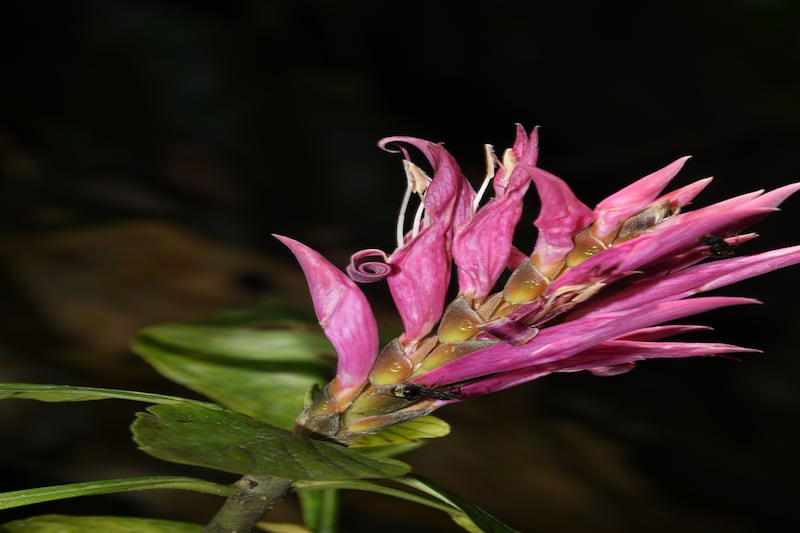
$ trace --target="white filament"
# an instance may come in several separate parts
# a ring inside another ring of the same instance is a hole
[[[483,196],[487,190],[488,186],[495,174],[495,164],[496,158],[492,146],[487,143],[484,147],[486,162],[486,175],[473,201],[472,209],[473,213],[477,211]]]

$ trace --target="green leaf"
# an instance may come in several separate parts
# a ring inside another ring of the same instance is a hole
[[[395,480],[422,491],[458,509],[462,513],[450,513],[453,520],[463,528],[471,533],[520,533],[506,525],[479,507],[469,502],[452,492],[427,479],[417,476],[406,476]]]
[[[314,369],[319,364],[319,352],[332,353],[332,347],[316,326],[312,329],[308,326],[297,323],[285,324],[281,323],[245,325],[194,323],[174,323],[148,327],[140,333],[151,340],[165,346],[171,346],[182,351],[226,358],[230,358],[260,362],[274,362],[298,364],[305,363],[310,364]]]
[[[451,431],[448,422],[431,415],[386,428],[374,434],[361,437],[350,445],[351,448],[368,447],[402,446],[417,443],[424,439],[436,438],[446,436]],[[408,451],[403,446],[402,451]]]
[[[0,399],[27,399],[48,402],[60,402],[89,401],[105,399],[123,399],[157,404],[170,403],[190,403],[204,406],[208,408],[214,408],[214,404],[179,397],[134,391],[63,385],[32,384],[20,383],[0,383]]]
[[[7,509],[38,503],[99,494],[110,494],[116,492],[128,492],[136,490],[171,489],[191,490],[219,496],[228,496],[235,491],[230,487],[197,478],[174,476],[151,476],[120,479],[109,479],[97,481],[86,481],[79,483],[10,491],[0,493],[0,509]]]
[[[461,511],[451,505],[432,498],[393,487],[385,486],[373,481],[361,479],[357,480],[323,481],[297,481],[291,484],[301,497],[307,493],[313,494],[319,491],[332,490],[357,490],[386,495],[410,501],[440,510],[450,514],[462,515]],[[392,481],[401,481],[405,478],[396,478]]]
[[[173,521],[126,517],[104,516],[78,516],[56,515],[43,515],[35,517],[9,522],[0,526],[0,532],[5,533],[200,533],[204,531],[205,526]]]
[[[477,506],[468,502],[451,492],[435,484],[431,481],[417,476],[405,476],[391,480],[409,486],[426,494],[422,495],[393,487],[386,486],[372,481],[362,480],[320,481],[298,481],[293,483],[293,487],[300,494],[309,491],[339,489],[362,490],[395,497],[418,503],[447,513],[460,526],[471,533],[520,533],[507,526]]]
[[[333,348],[316,325],[312,329],[301,322],[275,319],[276,310],[271,308],[267,311],[232,314],[198,323],[161,325],[144,329],[132,344],[132,349],[164,376],[204,395],[229,408],[274,425],[289,429],[302,408],[305,393],[314,384],[322,385],[331,378]],[[266,315],[269,321],[258,320]]]
[[[193,323],[214,326],[246,326],[273,325],[279,324],[290,326],[298,324],[316,324],[316,318],[311,308],[299,308],[286,306],[280,299],[272,298],[267,298],[250,307],[234,309],[223,311],[193,322]]]
[[[405,463],[391,459],[374,458],[336,444],[310,439],[231,411],[219,411],[188,404],[166,404],[149,407],[146,413],[138,413],[132,428],[135,440],[142,450],[153,456],[167,461],[206,467],[233,473],[277,477],[287,479],[328,480],[400,476],[411,470]]]
[[[144,477],[93,481],[13,491],[0,493],[0,510],[43,502],[82,496],[155,489],[174,489],[189,490],[223,496],[228,496],[234,492],[233,488],[204,480],[195,478],[174,476],[158,476],[154,477]]]

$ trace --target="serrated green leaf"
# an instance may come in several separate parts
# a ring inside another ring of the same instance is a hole
[[[189,490],[223,496],[228,496],[234,492],[233,488],[204,480],[195,478],[175,476],[152,476],[145,477],[92,481],[5,492],[0,494],[0,510],[44,502],[83,496],[156,489],[172,489]]]
[[[374,434],[361,437],[350,445],[351,448],[397,446],[399,451],[409,451],[405,445],[415,444],[424,439],[438,438],[448,435],[450,431],[449,423],[432,415],[424,417],[386,428]]]
[[[144,413],[138,413],[132,428],[135,440],[142,450],[155,457],[172,462],[206,467],[233,473],[275,477],[287,479],[328,480],[401,476],[411,470],[405,463],[391,459],[374,458],[336,444],[310,439],[231,411],[219,411],[188,404],[153,405]]]
[[[188,324],[166,324],[144,329],[132,344],[132,349],[164,376],[204,395],[229,408],[274,425],[289,429],[302,408],[304,395],[313,384],[322,385],[329,380],[333,364],[327,360],[334,352],[328,341],[316,328],[312,330],[298,322],[272,322],[265,325],[263,321],[247,326],[230,319]],[[245,314],[239,321],[256,319],[259,315]]]
[[[461,513],[450,513],[453,520],[460,526],[471,533],[519,533],[519,531],[508,526],[479,507],[465,500],[451,491],[442,487],[430,480],[417,476],[406,476],[396,480],[435,497],[461,511]]]
[[[174,521],[127,517],[103,516],[79,516],[57,515],[45,515],[9,522],[0,526],[0,532],[5,533],[202,533],[205,526]]]
[[[15,383],[0,383],[0,399],[27,399],[48,402],[66,402],[91,401],[105,399],[121,399],[158,404],[169,403],[191,403],[209,408],[214,408],[214,404],[173,396],[135,391],[63,385]]]

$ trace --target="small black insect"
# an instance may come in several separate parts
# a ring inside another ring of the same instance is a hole
[[[440,400],[455,400],[463,397],[460,387],[447,386],[443,387],[429,387],[424,385],[409,383],[403,383],[392,386],[391,390],[391,394],[396,397],[414,401],[424,398]]]
[[[736,255],[737,244],[732,244],[728,242],[721,236],[711,234],[707,234],[700,238],[700,242],[708,247],[708,255],[714,259],[722,259],[731,257]]]

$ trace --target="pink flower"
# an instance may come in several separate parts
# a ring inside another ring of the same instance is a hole
[[[681,211],[711,182],[707,178],[662,195],[662,191],[689,158],[682,158],[650,174],[590,208],[579,201],[563,180],[537,166],[538,148],[537,130],[529,136],[518,126],[515,144],[499,160],[487,146],[487,178],[476,193],[442,145],[408,137],[384,138],[380,147],[400,146],[409,186],[398,223],[397,249],[389,255],[377,249],[355,253],[346,275],[311,249],[287,237],[278,237],[294,252],[307,277],[318,319],[340,357],[336,377],[298,417],[298,430],[346,443],[379,429],[424,415],[445,404],[500,390],[556,372],[589,371],[597,375],[612,375],[627,371],[642,359],[690,357],[756,351],[728,344],[663,340],[670,336],[698,330],[702,325],[659,325],[720,307],[757,302],[753,299],[695,295],[800,262],[800,246],[735,257],[735,247],[756,236],[740,232],[768,214],[800,187],[797,183],[769,192],[757,191],[689,212]],[[351,279],[362,282],[386,279],[405,331],[379,351],[377,325],[365,297]],[[521,217],[523,198],[532,183],[541,199],[536,245],[526,254],[512,245],[513,230]],[[432,178],[411,162],[404,144],[420,149],[433,169]],[[453,265],[457,270],[458,294],[444,307]],[[405,228],[406,211],[413,194],[421,201],[409,229]],[[481,205],[481,198],[492,180],[494,196]],[[506,267],[512,272],[502,287],[495,287]]]

